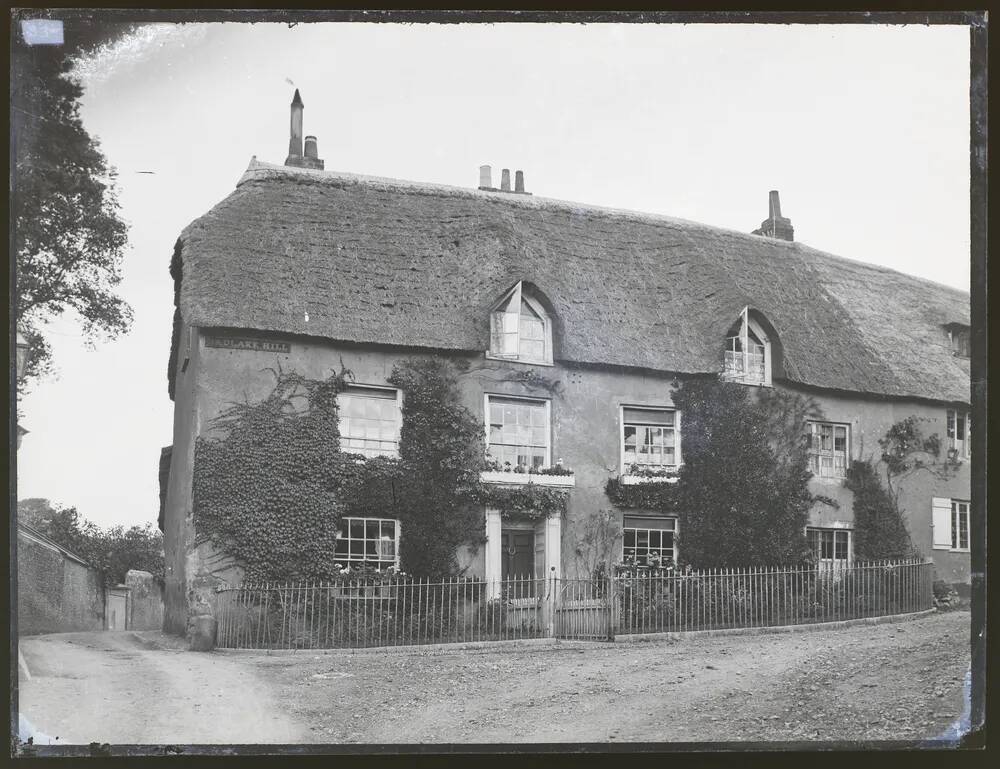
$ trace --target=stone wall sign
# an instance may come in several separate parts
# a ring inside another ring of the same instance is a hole
[[[290,353],[290,343],[264,339],[237,337],[209,337],[204,340],[207,347],[270,352],[285,353]]]

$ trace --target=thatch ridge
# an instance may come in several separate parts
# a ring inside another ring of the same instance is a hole
[[[179,306],[185,322],[197,325],[268,330],[355,342],[455,350],[484,350],[488,344],[488,310],[505,288],[518,280],[532,281],[547,295],[559,319],[556,359],[685,373],[705,373],[720,369],[723,335],[744,305],[761,311],[779,333],[788,378],[808,385],[860,392],[969,402],[968,360],[952,357],[943,323],[968,323],[968,294],[898,272],[833,255],[803,245],[659,215],[625,211],[537,197],[264,164],[253,160],[232,194],[186,228],[181,236],[183,272]]]

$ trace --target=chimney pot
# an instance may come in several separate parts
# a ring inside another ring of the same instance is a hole
[[[524,176],[523,171],[517,170],[515,173],[515,192],[520,193],[525,193],[524,184]]]
[[[769,218],[776,218],[781,217],[779,193],[776,189],[769,192]]]
[[[501,184],[501,191],[511,191],[510,177],[510,173],[509,169],[504,168],[506,169],[502,169]]]
[[[479,170],[480,174],[479,179],[479,189],[492,189],[492,173],[490,165],[481,165]]]
[[[297,165],[303,155],[303,104],[297,88],[290,106],[290,132],[288,156],[285,163],[287,165]]]
[[[790,241],[794,241],[794,229],[789,219],[781,215],[779,192],[773,189],[769,193],[769,218],[762,222],[760,228],[754,230],[752,234]]]

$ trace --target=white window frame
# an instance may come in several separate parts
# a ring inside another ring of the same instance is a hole
[[[970,513],[971,503],[966,500],[951,499],[951,544],[950,551],[955,552],[970,552],[971,538],[971,520]],[[960,538],[960,531],[961,533],[960,521],[963,516],[966,524],[965,528],[967,541],[963,547]]]
[[[955,457],[961,459],[971,459],[971,426],[970,411],[963,409],[948,409],[946,415],[946,434],[948,442],[948,449],[955,452]],[[960,418],[964,423],[965,439],[957,439],[958,426]]]
[[[632,463],[626,462],[625,437],[626,422],[624,413],[626,409],[635,410],[658,411],[658,412],[669,411],[674,413],[674,447],[675,465],[648,465],[652,467],[660,467],[679,470],[683,462],[681,452],[681,411],[673,406],[664,406],[620,404],[619,411],[620,475],[628,475]]]
[[[528,291],[523,290],[523,282],[519,281],[491,308],[489,317],[490,327],[489,347],[485,354],[488,359],[501,360],[549,366],[553,365],[552,338],[552,325],[551,318],[539,301]],[[526,357],[520,354],[520,318],[522,301],[527,303],[543,322],[544,355],[540,358]],[[516,318],[513,322],[517,332],[509,331],[504,333],[515,334],[514,353],[504,353],[494,349],[494,340],[497,335],[497,323],[498,309],[509,301],[509,307],[516,307],[516,312],[501,313]]]
[[[771,341],[760,325],[749,315],[749,307],[747,306],[740,312],[740,328],[739,335],[741,342],[743,360],[742,375],[727,375],[724,362],[723,376],[728,381],[757,386],[772,386],[771,357]],[[749,374],[749,335],[750,331],[760,340],[763,347],[763,377],[760,381],[755,377],[751,378]],[[727,343],[731,337],[726,336]]]
[[[500,393],[484,393],[484,413],[485,443],[486,453],[489,454],[490,444],[490,398],[505,400],[520,401],[528,403],[539,403],[544,404],[546,425],[545,424],[546,442],[545,460],[542,467],[552,467],[552,434],[551,401],[547,399],[525,397]]]
[[[971,358],[971,331],[970,327],[956,325],[948,328],[949,343],[953,356],[958,357]],[[960,336],[964,336],[964,353],[956,348],[956,341]]]
[[[816,556],[819,567],[832,568],[849,565],[854,561],[853,548],[854,542],[853,529],[846,526],[806,526],[806,532],[807,540],[812,550],[812,544],[809,540],[810,532],[819,532],[821,536],[828,533],[832,535],[833,558],[822,558],[822,539],[820,543],[820,551]],[[847,557],[843,559],[836,558],[837,534],[845,533]]]
[[[400,560],[400,550],[399,545],[400,541],[401,523],[398,519],[354,516],[344,516],[341,520],[342,529],[348,533],[345,538],[338,532],[337,541],[344,539],[349,541],[353,539],[350,535],[350,521],[362,521],[366,532],[360,541],[367,543],[367,526],[369,522],[379,522],[380,532],[382,523],[394,523],[393,560],[391,565],[385,560],[380,558],[373,561],[367,557],[367,548],[363,546],[363,557],[351,557],[350,554],[344,555],[335,554],[333,562],[343,564],[349,567],[356,564],[379,564],[380,568],[398,567]],[[382,541],[381,535],[378,541]]]
[[[810,471],[813,467],[812,460],[816,456],[816,468],[813,472],[813,478],[839,480],[844,479],[851,464],[851,425],[847,423],[820,421],[809,421],[810,437],[810,443],[808,452],[810,461]],[[828,452],[814,448],[821,425],[832,428],[831,439],[835,447],[836,435],[836,428],[844,428],[846,432],[846,443],[844,455],[844,474],[825,475],[821,474],[822,466],[821,457],[828,456],[832,458],[836,457],[837,452],[833,448]]]
[[[365,396],[358,394],[353,394],[349,391],[353,388],[387,391],[395,393],[396,435],[395,441],[396,447],[392,452],[379,451],[374,456],[384,456],[394,458],[399,458],[399,444],[402,425],[402,409],[403,397],[402,390],[389,386],[356,382],[351,382],[338,394],[338,398],[344,395],[363,398]],[[343,443],[345,436],[341,428],[341,450],[345,453],[363,453],[349,447],[345,447]],[[338,429],[340,429],[341,421],[344,417],[341,410],[342,404],[338,404]]]
[[[636,543],[638,539],[638,532],[643,531],[647,532],[647,542],[648,544],[648,533],[653,530],[662,532],[669,531],[672,535],[672,558],[671,565],[676,567],[679,555],[678,543],[679,531],[679,518],[675,516],[653,516],[631,515],[625,514],[623,518],[622,527],[622,535],[621,558],[624,564],[626,555],[625,533],[630,530],[636,532]],[[627,526],[626,522],[630,519],[660,520],[665,523],[669,521],[673,521],[673,528],[641,528],[637,526]],[[650,548],[647,543],[646,549],[648,558]],[[638,550],[638,544],[631,549]],[[658,549],[662,552],[662,547]]]

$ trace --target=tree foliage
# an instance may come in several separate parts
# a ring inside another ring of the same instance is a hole
[[[857,559],[867,561],[910,557],[915,554],[913,545],[902,514],[893,495],[884,487],[875,469],[869,461],[856,460],[848,467],[844,485],[853,492],[854,532],[854,554]]]
[[[480,544],[484,538],[482,512],[476,503],[480,490],[480,474],[483,469],[485,448],[482,424],[470,411],[461,405],[458,384],[459,371],[455,364],[441,357],[407,359],[396,365],[388,381],[403,390],[403,420],[400,441],[400,479],[397,512],[402,525],[401,560],[404,571],[432,578],[455,574],[458,570],[456,551],[463,544]]]
[[[808,446],[805,439],[807,421],[822,416],[815,402],[800,395],[774,389],[756,391],[741,385],[716,380],[700,379],[683,381],[674,394],[674,402],[684,415],[681,427],[684,459],[675,493],[680,522],[680,551],[682,562],[701,568],[800,563],[811,555],[804,535],[809,511],[816,501],[831,502],[809,492]]]
[[[106,585],[115,585],[123,582],[129,569],[148,571],[161,581],[164,577],[164,555],[162,534],[150,524],[128,527],[117,525],[104,529],[80,517],[75,508],[54,507],[48,500],[32,498],[18,501],[18,519],[84,559],[103,572]]]
[[[30,353],[21,385],[51,370],[51,349],[44,330],[46,323],[70,310],[80,319],[85,337],[92,342],[99,337],[115,337],[129,329],[133,310],[115,291],[122,279],[122,261],[127,239],[127,226],[119,214],[115,169],[109,165],[96,140],[85,130],[80,115],[82,87],[72,74],[75,57],[127,32],[133,25],[100,25],[77,20],[66,25],[64,46],[26,46],[17,34],[12,64],[12,138],[15,157],[12,198],[15,275],[14,307],[17,325],[29,341]]]

